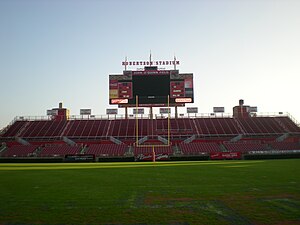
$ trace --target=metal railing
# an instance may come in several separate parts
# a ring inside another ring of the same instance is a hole
[[[233,115],[229,113],[192,113],[188,114],[186,113],[184,114],[180,114],[177,116],[174,114],[170,114],[170,118],[233,118]],[[118,114],[114,115],[70,115],[67,120],[107,120],[126,119],[126,118],[125,114]],[[280,112],[260,112],[262,113],[257,113],[250,115],[253,117],[289,117],[294,123],[299,124],[289,113],[285,112],[286,113]],[[35,121],[37,120],[42,121],[53,120],[52,116],[16,116],[8,126],[12,125],[15,121]],[[137,115],[138,119],[150,119],[152,115],[148,114],[139,114],[141,115]],[[166,114],[155,114],[154,113],[153,118],[160,119],[166,118],[169,116]],[[136,119],[136,115],[129,114],[127,118],[128,119]]]

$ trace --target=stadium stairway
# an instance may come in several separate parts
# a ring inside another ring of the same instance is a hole
[[[158,140],[162,142],[162,143],[166,145],[170,142],[168,140],[160,136],[158,136]]]
[[[62,132],[61,133],[61,137],[65,136],[66,131],[69,130],[69,127],[71,123],[69,122],[71,121],[68,121],[65,126]]]
[[[235,117],[234,120],[234,121],[237,126],[241,132],[242,135],[245,135],[246,133],[243,129],[241,125]]]
[[[289,132],[289,130],[282,121],[278,118],[274,117],[274,120],[285,130],[283,131]]]
[[[21,136],[22,133],[26,130],[30,123],[30,121],[27,121],[16,134],[15,136],[17,137]]]
[[[33,153],[33,155],[38,156],[39,156],[42,150],[42,147],[40,146],[37,148],[36,149]]]
[[[243,138],[243,136],[244,135],[240,134],[230,140],[232,142],[237,142]]]
[[[124,154],[124,156],[126,156],[130,157],[134,156],[134,147],[133,146],[129,146],[127,150]]]
[[[63,139],[63,141],[67,144],[71,146],[75,146],[76,144],[77,143],[68,138],[64,136]]]
[[[138,140],[138,144],[140,145],[147,141],[148,141],[149,137],[147,136],[145,136],[143,137]]]
[[[17,142],[23,145],[30,145],[30,143],[24,139],[19,137],[17,137],[16,140]]]
[[[123,142],[116,138],[112,136],[109,137],[109,138],[111,142],[112,142],[119,145],[121,144],[125,144]]]
[[[289,133],[286,133],[282,135],[277,138],[276,139],[277,142],[281,142],[288,138],[290,136]]]
[[[177,146],[179,145],[174,145],[176,146],[172,146],[174,147],[172,148],[174,153],[172,154],[177,155],[182,155],[183,154],[179,147]]]
[[[219,145],[220,147],[221,152],[229,152],[228,149],[223,145],[225,144],[221,144]]]
[[[88,148],[89,150],[88,145],[84,145],[81,150],[80,153],[81,154],[85,154],[88,150]]]
[[[184,140],[184,143],[188,144],[189,143],[190,143],[196,139],[196,135],[192,135],[192,136]]]
[[[5,143],[2,143],[0,147],[0,157],[2,154],[3,153],[8,149]]]

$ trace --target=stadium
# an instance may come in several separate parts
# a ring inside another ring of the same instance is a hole
[[[291,0],[279,1],[236,1],[180,0],[152,1],[93,1],[10,0],[0,2],[0,76],[1,80],[0,141],[0,225],[230,225],[300,225],[300,112],[299,108],[300,42],[300,1]]]
[[[194,101],[193,73],[180,73],[176,66],[180,63],[175,60],[154,62],[150,60],[146,62],[123,62],[125,69],[122,74],[109,74],[109,102],[118,108],[109,108],[106,115],[101,116],[91,115],[91,109],[81,109],[79,116],[73,116],[60,102],[58,107],[47,110],[47,115],[38,117],[17,116],[8,126],[1,130],[0,167],[1,186],[0,193],[2,203],[0,207],[0,224],[172,224],[177,225],[200,224],[300,224],[299,186],[300,127],[290,114],[280,112],[273,114],[264,114],[257,112],[257,107],[246,106],[241,98],[232,110],[232,114],[224,114],[224,107],[214,107],[213,112],[208,114],[198,113],[198,107],[186,107],[186,113],[178,113],[178,107],[183,108]],[[142,64],[144,69],[135,71],[127,70],[127,65]],[[157,64],[167,64],[175,67],[172,69],[159,69]],[[126,113],[118,114],[119,107]],[[159,114],[154,113],[159,107]]]
[[[180,73],[175,66],[179,65],[179,61],[154,61],[123,62],[125,69],[122,74],[109,75],[109,103],[125,109],[125,115],[118,115],[118,109],[107,109],[107,115],[101,116],[91,115],[91,109],[82,109],[79,116],[70,116],[69,110],[60,103],[58,108],[47,110],[47,115],[39,117],[16,117],[8,126],[1,130],[1,139],[0,158],[2,162],[19,161],[32,161],[39,160],[56,162],[71,161],[100,161],[183,160],[234,159],[283,158],[298,158],[300,154],[300,126],[288,113],[279,112],[275,114],[261,114],[257,112],[257,107],[252,107],[244,104],[244,100],[240,99],[237,106],[233,107],[232,114],[224,114],[224,107],[214,107],[214,111],[209,114],[198,113],[198,107],[187,107],[185,114],[178,114],[178,108],[194,102],[193,73]],[[127,65],[145,65],[142,70],[127,70]],[[175,67],[168,70],[158,68],[158,65],[170,65]],[[154,108],[159,108],[159,114],[154,114]],[[149,114],[145,114],[145,108],[149,108]],[[171,108],[175,109],[175,113],[171,115]],[[127,111],[133,109],[132,115]]]

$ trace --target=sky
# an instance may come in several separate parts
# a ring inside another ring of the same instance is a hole
[[[109,74],[121,74],[124,69],[121,63],[126,56],[130,60],[148,60],[151,50],[152,60],[172,60],[175,54],[180,63],[177,69],[182,73],[194,73],[194,94],[195,102],[187,107],[198,107],[199,113],[211,113],[214,106],[225,107],[225,113],[232,113],[232,108],[238,104],[239,99],[244,99],[246,105],[257,106],[258,112],[267,113],[289,112],[296,120],[300,122],[300,106],[299,102],[300,78],[300,0],[154,0],[150,1],[130,0],[0,0],[0,103],[0,129],[6,126],[17,116],[45,116],[47,109],[56,108],[61,101],[70,111],[70,115],[79,115],[80,108],[91,108],[94,115],[104,115],[107,108],[117,108],[109,105],[108,98],[109,88],[108,84]],[[186,112],[186,108],[180,108],[179,112]],[[122,108],[119,113],[124,114]],[[133,70],[138,68],[128,67]]]

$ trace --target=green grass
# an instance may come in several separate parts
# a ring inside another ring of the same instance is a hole
[[[0,224],[164,224],[300,224],[300,159],[289,160],[229,161],[180,162],[132,163],[34,164],[0,164]]]

